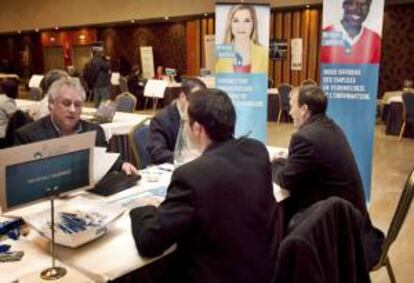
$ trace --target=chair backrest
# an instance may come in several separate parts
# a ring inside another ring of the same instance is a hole
[[[128,86],[128,82],[126,77],[122,76],[120,76],[119,81],[120,92],[122,93],[126,92],[130,92]]]
[[[280,106],[282,110],[290,110],[290,106],[289,101],[290,97],[290,93],[293,87],[289,84],[288,84],[282,83],[284,84],[280,84],[278,87],[279,96]]]
[[[392,244],[396,239],[403,224],[407,215],[413,199],[414,193],[414,168],[408,177],[401,195],[393,217],[390,225],[388,231],[386,238],[383,245],[381,255],[379,260],[375,267],[373,267],[373,270],[377,269],[382,266],[384,266],[388,257],[388,252]]]
[[[278,250],[274,282],[290,282],[294,283],[305,282],[311,283],[328,282],[369,282],[369,274],[364,255],[363,242],[361,231],[363,216],[347,201],[337,197],[331,197],[314,204],[302,212],[294,216],[289,225],[290,231],[282,241]]]
[[[402,94],[402,98],[404,107],[404,117],[406,121],[414,121],[414,92],[405,92]]]
[[[270,77],[268,77],[268,88],[274,88],[274,80]]]
[[[43,97],[43,90],[39,87],[30,87],[29,95],[32,100],[38,101],[42,99]]]
[[[136,106],[137,101],[136,97],[132,94],[128,92],[126,92],[119,94],[116,98],[117,107],[117,111],[128,112],[130,113],[134,111]]]
[[[309,85],[313,86],[317,86],[317,84],[314,80],[310,79],[306,79],[302,81],[300,85],[303,86]]]
[[[5,140],[5,147],[9,147],[13,145],[14,137],[14,132],[19,128],[29,123],[33,122],[33,119],[25,112],[21,110],[17,110],[10,118],[6,129]]]
[[[146,122],[149,120],[147,119],[142,122],[134,127],[130,132],[128,136],[130,145],[132,152],[137,164],[137,168],[141,169],[146,167],[150,164],[151,160],[149,152],[147,147],[149,140],[150,129]]]

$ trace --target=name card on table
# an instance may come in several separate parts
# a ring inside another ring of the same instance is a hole
[[[144,89],[144,96],[147,97],[160,98],[164,98],[164,93],[167,86],[168,82],[167,82],[163,80],[148,80],[148,81]]]

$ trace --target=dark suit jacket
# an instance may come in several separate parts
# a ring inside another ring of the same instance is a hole
[[[365,216],[368,216],[364,198],[362,181],[351,149],[343,132],[334,122],[323,114],[319,114],[312,117],[292,136],[289,148],[289,155],[284,165],[274,167],[273,175],[274,181],[284,188],[290,191],[291,195],[289,202],[289,209],[292,214],[299,210],[310,206],[320,200],[325,199],[331,196],[337,196],[349,201]]]
[[[61,137],[60,133],[56,130],[51,120],[50,115],[49,115],[34,122],[25,125],[16,130],[14,134],[14,140],[13,144],[16,145],[26,144],[50,139]],[[108,148],[108,144],[106,140],[104,132],[100,125],[82,120],[80,120],[81,129],[80,133],[83,133],[91,131],[96,131],[95,146]],[[118,159],[112,168],[112,170],[120,170],[123,162],[119,157]]]
[[[180,125],[180,116],[175,102],[162,110],[151,120],[150,127],[150,133],[148,146],[148,150],[150,154],[151,158],[151,163],[158,164],[164,163],[166,162],[173,163],[173,159],[174,151],[175,146]]]
[[[382,232],[373,227],[365,204],[362,181],[351,149],[341,128],[325,115],[320,114],[312,117],[292,136],[289,148],[289,156],[282,166],[273,166],[273,180],[282,187],[290,191],[291,195],[285,205],[285,214],[287,219],[299,211],[310,206],[319,201],[334,196],[347,200],[359,210],[364,219],[363,236],[366,260],[369,268],[376,263],[379,257],[384,237]]]
[[[360,232],[363,224],[363,216],[349,202],[337,197],[333,197],[318,202],[307,209],[299,218],[289,234],[282,241],[278,254],[275,283],[337,283],[341,282],[354,283],[370,282],[368,268],[364,258],[363,240]]]
[[[172,178],[165,201],[157,208],[150,206],[137,208],[131,211],[132,231],[139,253],[143,256],[153,257],[159,255],[172,244],[177,243],[177,255],[180,266],[176,268],[176,272],[182,272],[178,282],[270,282],[275,264],[274,259],[278,240],[275,232],[276,222],[276,204],[272,191],[270,162],[266,148],[258,141],[244,138],[239,140],[232,139],[224,142],[211,145],[199,158],[176,169]]]

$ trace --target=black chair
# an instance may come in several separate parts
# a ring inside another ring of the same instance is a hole
[[[33,119],[25,112],[21,110],[17,110],[10,118],[6,129],[5,138],[5,147],[9,147],[13,146],[14,138],[14,132],[19,128],[29,123],[33,122]]]
[[[414,125],[414,93],[412,92],[406,92],[402,94],[403,106],[403,122],[400,131],[399,137],[399,141],[401,141],[406,127],[407,122],[409,124]]]
[[[288,118],[289,116],[290,106],[289,102],[290,98],[290,93],[293,87],[290,85],[285,83],[278,86],[279,100],[279,109],[277,121],[279,125],[280,124],[282,113],[285,112]]]
[[[150,164],[151,160],[147,147],[149,141],[149,137],[150,131],[148,124],[147,126],[148,119],[146,119],[132,129],[128,135],[130,147],[136,162],[137,168],[141,169],[146,167]]]
[[[300,85],[301,86],[311,85],[312,86],[317,86],[317,83],[312,79],[306,79],[302,81]]]
[[[274,86],[274,80],[270,77],[268,77],[268,88],[273,88]]]
[[[129,90],[127,78],[123,76],[120,76],[119,81],[120,94],[121,93],[130,92]]]
[[[331,197],[316,203],[293,217],[289,225],[289,233],[282,241],[278,251],[274,279],[274,283],[284,282],[295,283],[331,283],[340,282],[355,283],[370,282],[369,271],[365,259],[363,241],[361,230],[363,219],[362,215],[346,200],[336,197]]]
[[[388,252],[393,242],[395,241],[407,215],[413,199],[414,193],[414,170],[412,170],[406,182],[393,217],[390,225],[388,231],[386,238],[382,247],[381,255],[377,264],[373,267],[371,271],[377,270],[385,266],[387,270],[391,282],[394,283],[396,282],[395,276],[388,256]]]

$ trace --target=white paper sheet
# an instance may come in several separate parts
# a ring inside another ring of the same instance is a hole
[[[94,147],[94,182],[95,184],[101,180],[113,165],[119,156],[119,153],[110,153],[106,152],[106,148],[100,147]]]

